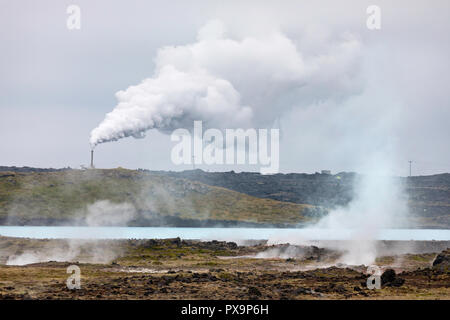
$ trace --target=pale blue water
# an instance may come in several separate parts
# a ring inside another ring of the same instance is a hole
[[[13,237],[42,238],[98,239],[159,239],[179,237],[183,239],[216,240],[238,241],[243,240],[271,240],[275,242],[280,242],[296,240],[335,240],[366,239],[364,238],[383,240],[450,240],[450,230],[444,229],[385,229],[369,235],[365,232],[359,232],[355,230],[300,229],[254,228],[177,228],[171,227],[167,228],[161,227],[69,227],[25,226],[0,226],[0,235]]]

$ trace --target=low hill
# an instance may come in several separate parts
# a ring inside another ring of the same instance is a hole
[[[209,185],[222,187],[260,198],[318,206],[326,210],[330,210],[339,206],[345,206],[353,199],[355,182],[361,176],[355,173],[342,172],[334,175],[328,174],[312,174],[298,173],[267,175],[245,172],[240,173],[230,172],[207,172],[200,170],[191,170],[180,172],[158,172],[159,175],[187,179],[204,183]],[[409,209],[416,226],[432,228],[450,228],[450,173],[425,176],[403,177],[397,178],[404,188],[409,199]]]
[[[286,174],[262,175],[258,173],[210,172],[195,170],[176,172],[116,169],[104,170],[43,169],[24,167],[0,167],[0,224],[86,224],[88,216],[100,211],[129,209],[118,204],[128,204],[137,211],[127,222],[119,219],[102,220],[107,224],[129,223],[127,225],[210,226],[220,225],[229,226],[267,226],[271,225],[290,226],[311,222],[334,208],[347,205],[353,198],[355,182],[360,176],[354,173],[324,174]],[[398,178],[405,188],[409,201],[409,207],[416,227],[429,228],[450,228],[450,174]],[[94,224],[96,219],[90,219]]]
[[[66,170],[58,171],[0,171],[0,224],[20,225],[95,224],[125,224],[138,226],[161,225],[191,226],[206,225],[225,225],[262,226],[270,224],[292,225],[308,222],[318,209],[314,206],[277,201],[272,199],[261,199],[242,193],[181,178],[168,177],[146,172],[121,169],[99,170]],[[108,216],[108,212],[122,211],[113,217]],[[123,210],[129,217],[125,220]]]

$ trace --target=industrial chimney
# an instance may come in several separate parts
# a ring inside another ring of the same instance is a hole
[[[93,170],[94,166],[94,150],[91,150],[91,162],[90,166]]]

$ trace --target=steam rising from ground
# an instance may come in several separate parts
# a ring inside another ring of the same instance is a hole
[[[137,214],[134,206],[128,203],[121,203],[117,204],[113,203],[108,200],[101,200],[89,205],[86,209],[86,214],[85,218],[87,226],[126,226],[129,221],[136,217]]]
[[[373,158],[370,166],[372,173],[360,176],[355,182],[355,194],[352,201],[346,206],[337,208],[330,212],[314,225],[310,226],[311,230],[329,230],[330,234],[345,234],[347,241],[328,242],[324,247],[344,252],[339,261],[349,265],[372,264],[378,256],[377,239],[381,230],[386,229],[408,227],[408,213],[407,198],[400,180],[390,175],[390,161],[388,155],[384,158]],[[287,235],[280,235],[271,239],[268,243],[286,243],[308,245],[314,243],[306,239],[301,239]]]
[[[160,49],[155,60],[156,68],[153,76],[134,86],[116,93],[118,104],[91,133],[90,142],[93,147],[100,143],[112,141],[131,136],[141,139],[147,130],[155,128],[163,132],[169,132],[178,128],[191,128],[194,120],[202,120],[205,126],[220,128],[228,128],[271,125],[287,109],[329,99],[340,100],[359,91],[361,86],[358,73],[361,47],[359,42],[354,36],[347,34],[331,39],[323,39],[323,43],[313,46],[316,50],[307,45],[309,40],[306,35],[302,41],[294,41],[279,30],[256,36],[227,35],[226,27],[219,21],[215,20],[206,24],[198,33],[197,42],[182,46],[168,46]]]
[[[108,263],[117,257],[122,252],[110,244],[109,246],[107,241],[73,239],[62,239],[64,240],[51,241],[37,248],[17,252],[9,256],[6,262],[7,265],[23,265],[42,262],[53,261],[63,262],[68,261],[74,261],[96,263]],[[126,226],[129,221],[136,217],[136,210],[134,206],[128,203],[113,203],[108,200],[101,200],[88,205],[85,210],[78,212],[78,215],[84,216],[86,225],[91,227],[112,225],[117,226]]]
[[[363,177],[357,184],[356,188],[357,192],[354,198],[347,207],[334,210],[325,217],[319,221],[315,227],[333,230],[347,230],[352,241],[346,242],[343,248],[346,252],[342,258],[342,262],[355,265],[364,264],[368,265],[374,262],[377,256],[376,241],[379,232],[383,229],[400,227],[406,223],[407,213],[408,212],[406,200],[401,188],[395,178],[374,174]]]
[[[50,261],[65,262],[96,263],[109,263],[121,253],[121,250],[107,241],[95,240],[97,241],[87,240],[79,240],[71,239],[69,240],[51,240],[48,242],[33,249],[28,249],[20,253],[11,254],[6,261],[6,265],[23,265]]]

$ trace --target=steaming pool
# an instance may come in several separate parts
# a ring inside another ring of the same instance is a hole
[[[57,238],[76,239],[159,239],[179,237],[183,239],[239,241],[244,240],[267,240],[279,242],[293,240],[342,240],[369,239],[406,241],[410,240],[417,241],[450,241],[450,230],[446,229],[388,229],[380,230],[375,234],[353,230],[301,229],[257,228],[186,228],[164,227],[103,227],[33,226],[0,226],[0,236],[33,238],[40,239],[53,239]]]

